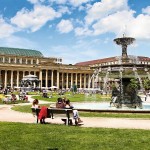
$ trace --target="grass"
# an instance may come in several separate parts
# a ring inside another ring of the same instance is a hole
[[[81,119],[83,117],[105,117],[109,118],[107,117],[112,118],[135,118],[135,119],[137,118],[150,119],[150,114],[143,114],[139,113],[141,114],[135,113],[106,113],[90,112],[82,112],[84,111],[80,112]],[[31,105],[20,106],[18,105],[16,106],[15,106],[12,108],[13,110],[22,112],[31,113]],[[49,104],[44,104],[45,106],[49,107]]]
[[[79,149],[86,150],[121,150],[119,149],[128,150],[149,150],[149,146],[148,146],[150,143],[149,138],[150,140],[150,130],[146,130],[124,129],[118,129],[96,128],[82,128],[73,126],[69,126],[48,124],[44,125],[38,124],[30,124],[16,123],[12,123],[0,122],[0,127],[1,125],[0,132],[0,149],[5,150],[11,149],[12,150],[34,150],[32,149],[41,150],[81,150]]]
[[[71,101],[72,102],[77,102],[92,101],[100,102],[105,101],[109,101],[111,100],[110,95],[106,95],[108,96],[104,95],[97,94],[90,96],[86,96],[83,94],[77,94],[73,95],[70,91],[70,93],[66,93],[65,95],[61,95],[61,96],[55,93],[52,95],[52,98],[43,98],[42,95],[31,96],[33,97],[31,98],[47,101],[52,102],[56,102],[57,98],[60,97],[65,97]]]
[[[16,100],[15,102],[9,101],[7,101],[7,104],[14,104],[25,103],[29,103],[24,100]],[[5,96],[4,94],[0,94],[0,105],[2,104],[6,104],[1,100],[6,97]]]
[[[119,129],[97,128],[84,128],[73,126],[68,126],[52,124],[40,125],[42,124],[34,124],[16,123],[12,123],[0,122],[0,150],[9,150],[7,149],[16,150],[34,150],[32,149],[41,150],[80,150],[78,149],[87,150],[121,150],[119,149],[126,150],[149,150],[149,146],[150,142],[149,140],[150,136],[150,130],[124,129]],[[127,118],[145,118],[150,119],[150,114],[137,114],[109,113],[85,112],[80,112],[81,117],[104,117]],[[20,106],[18,105],[13,107],[12,109],[18,111],[31,113],[31,104],[29,105]],[[56,96],[52,101],[56,102]],[[46,105],[49,107],[49,104],[43,104]],[[79,102],[84,100],[80,99]]]

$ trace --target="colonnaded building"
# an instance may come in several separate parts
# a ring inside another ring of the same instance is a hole
[[[40,83],[40,87],[46,87],[56,86],[59,88],[68,88],[72,87],[73,84],[75,84],[80,88],[87,88],[91,76],[93,72],[88,66],[84,66],[70,65],[62,64],[62,59],[58,58],[48,57],[44,57],[42,53],[40,51],[34,50],[25,49],[13,48],[0,47],[0,84],[2,88],[4,88],[11,87],[9,88],[19,87],[22,80],[24,76],[29,75],[36,75],[41,82]]]
[[[71,88],[73,84],[76,84],[78,88],[90,88],[95,86],[95,82],[93,79],[91,82],[91,78],[93,74],[95,69],[103,68],[116,65],[120,63],[118,57],[112,57],[95,60],[91,60],[89,61],[76,63],[75,65],[67,64],[62,64],[62,59],[60,58],[48,57],[44,57],[42,53],[40,51],[27,49],[12,48],[0,47],[0,86],[3,88],[12,87],[10,88],[19,87],[21,82],[21,81],[25,75],[36,75],[40,81],[40,87],[45,87],[47,88],[52,86],[56,86],[59,88],[67,88],[65,89]],[[142,57],[138,56],[136,60],[141,66],[150,65],[150,58],[148,57]],[[133,59],[131,59],[131,61],[136,61]],[[135,63],[129,61],[129,63]]]

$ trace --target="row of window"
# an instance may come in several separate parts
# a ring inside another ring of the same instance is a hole
[[[115,64],[119,64],[119,62],[106,62],[108,63],[96,64],[92,65],[93,67],[100,66],[111,65]],[[144,64],[149,65],[150,63],[150,62],[146,62],[148,61],[144,62],[142,61],[141,63],[139,60],[138,64]],[[131,62],[130,61],[130,63],[131,63]]]
[[[0,57],[0,63],[9,63],[22,64],[37,64],[37,62],[38,61],[29,59],[15,58],[17,59],[13,58],[6,57],[2,58],[4,57]]]

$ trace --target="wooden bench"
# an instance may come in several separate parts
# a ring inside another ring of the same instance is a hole
[[[64,124],[68,125],[72,125],[73,111],[72,109],[65,109],[51,108],[47,108],[47,118],[52,118],[53,119],[58,116],[63,118],[61,119],[63,120],[67,123]],[[37,124],[38,122],[38,117],[41,109],[40,108],[34,109],[36,108],[31,108],[32,110],[32,112],[35,116],[36,114],[37,120]]]

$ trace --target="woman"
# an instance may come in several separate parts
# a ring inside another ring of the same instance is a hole
[[[73,116],[75,120],[75,124],[78,125],[78,124],[84,122],[80,119],[78,110],[74,110],[73,108],[75,108],[70,104],[70,100],[67,100],[66,103],[65,108],[73,109]]]
[[[64,108],[65,106],[65,102],[61,99],[63,98],[59,98],[57,99],[56,108]]]
[[[38,119],[39,119],[41,124],[45,124],[45,118],[47,118],[47,107],[46,106],[42,106],[41,109],[37,109],[40,108],[38,99],[35,99],[32,104],[32,108],[31,106],[32,109],[33,107],[32,112],[34,116],[38,116],[37,121],[38,124]]]
[[[40,108],[38,99],[34,99],[34,101],[32,103],[32,107],[30,108],[36,108],[34,109]]]
[[[31,109],[32,107],[32,113],[34,117],[37,116],[38,112],[38,110],[36,109],[40,108],[38,99],[34,99],[32,103]],[[38,117],[36,121],[38,124]]]

